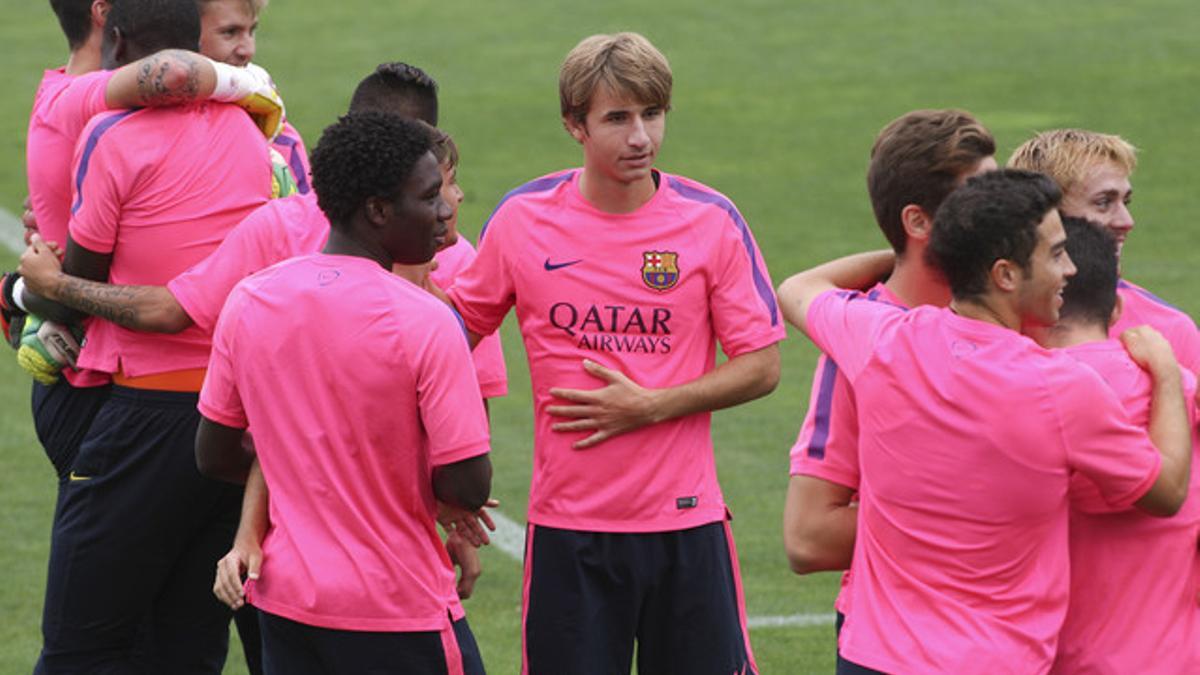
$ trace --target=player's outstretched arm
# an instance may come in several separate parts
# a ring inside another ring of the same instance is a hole
[[[864,289],[874,284],[889,273],[894,265],[895,255],[892,250],[856,254],[837,259],[793,275],[780,285],[777,293],[783,315],[787,321],[807,334],[806,322],[808,309],[813,300],[822,293],[835,288]]]
[[[813,476],[795,475],[790,478],[784,514],[784,540],[786,553],[792,570],[799,575],[820,571],[848,569],[852,560],[857,524],[857,508],[852,505],[853,489]]]
[[[1155,482],[1147,493],[1135,505],[1154,516],[1171,516],[1178,512],[1188,494],[1192,448],[1190,424],[1178,363],[1170,345],[1162,335],[1149,326],[1139,326],[1125,331],[1120,337],[1131,358],[1152,375],[1153,383],[1149,436],[1162,457],[1161,470]]]
[[[64,306],[76,312],[100,317],[127,328],[149,332],[173,333],[181,331],[192,324],[191,319],[167,289],[160,286],[118,286],[69,275],[63,272],[56,254],[35,234],[28,249],[22,255],[19,271],[25,280],[26,289],[47,300]]]
[[[546,408],[551,415],[571,419],[551,425],[554,431],[563,432],[592,431],[591,435],[575,443],[573,447],[580,449],[591,447],[609,438],[653,424],[691,414],[727,408],[761,397],[773,391],[779,382],[780,362],[778,347],[774,344],[758,350],[738,355],[688,383],[661,389],[650,389],[640,386],[625,374],[585,359],[582,366],[588,373],[608,384],[598,389],[586,390],[551,388],[550,395],[569,401],[570,405],[556,405]]]
[[[479,511],[488,501],[491,487],[492,469],[489,457],[485,454],[453,463],[435,467],[433,473],[433,483],[434,495],[439,501],[471,511]]]
[[[232,548],[217,564],[217,570],[213,590],[218,599],[235,610],[240,609],[245,603],[244,580],[249,579],[258,579],[262,561],[261,545],[266,533],[269,521],[268,512],[269,499],[268,490],[259,464],[256,459],[252,465],[247,479],[239,525]]]
[[[202,416],[197,431],[195,446],[195,454],[197,466],[201,474],[211,478],[237,484],[245,484],[255,457],[252,444],[243,443],[245,430],[224,425]]]

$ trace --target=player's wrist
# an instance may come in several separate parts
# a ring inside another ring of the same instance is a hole
[[[223,102],[236,102],[254,93],[262,88],[270,85],[269,77],[264,70],[260,68],[254,69],[238,67],[209,59],[210,64],[214,70],[215,76],[214,90],[208,99]]]

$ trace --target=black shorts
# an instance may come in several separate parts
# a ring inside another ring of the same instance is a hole
[[[481,675],[485,673],[476,642],[465,618],[453,622],[445,631],[409,632],[381,632],[340,630],[311,626],[260,610],[264,672],[268,675]]]
[[[61,375],[58,381],[49,386],[33,381],[31,395],[31,403],[35,432],[60,481],[66,481],[79,450],[80,445],[95,416],[109,395],[112,386],[74,387]]]
[[[122,671],[174,673],[220,673],[226,657],[230,611],[213,597],[212,588],[216,562],[228,551],[239,518],[242,488],[202,477],[195,466],[194,443],[199,417],[196,394],[136,390],[114,386],[82,443],[68,480],[61,485],[59,512],[54,523],[43,617],[43,647],[37,673]]]
[[[636,645],[638,674],[670,673],[704,674],[757,673],[746,624],[743,595],[732,536],[727,522],[717,522],[686,530],[651,533],[605,533],[568,530],[532,525],[527,530],[523,620],[524,672],[536,675],[629,673]]]

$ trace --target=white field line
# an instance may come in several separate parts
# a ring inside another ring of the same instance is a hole
[[[19,254],[24,251],[26,247],[23,240],[24,232],[24,228],[19,218],[13,214],[0,207],[0,244],[14,253]]]
[[[489,511],[496,526],[496,531],[490,534],[491,545],[498,548],[517,562],[522,562],[524,555],[525,527],[509,518],[496,509]],[[748,618],[748,624],[751,629],[818,626],[834,625],[835,615],[831,613],[803,613],[784,616],[752,616]]]
[[[489,511],[496,525],[496,531],[490,534],[491,544],[519,563],[523,561],[525,542],[525,527],[496,510]],[[799,626],[833,625],[836,616],[831,613],[823,614],[813,613],[784,616],[752,616],[747,620],[751,629]],[[24,229],[18,217],[0,207],[0,244],[18,255],[26,249],[23,238]]]

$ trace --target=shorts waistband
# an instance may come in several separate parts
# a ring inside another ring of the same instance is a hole
[[[148,390],[197,393],[201,390],[206,372],[206,368],[189,369],[172,371],[134,377],[128,376],[122,372],[113,373],[113,384],[127,388]]]

